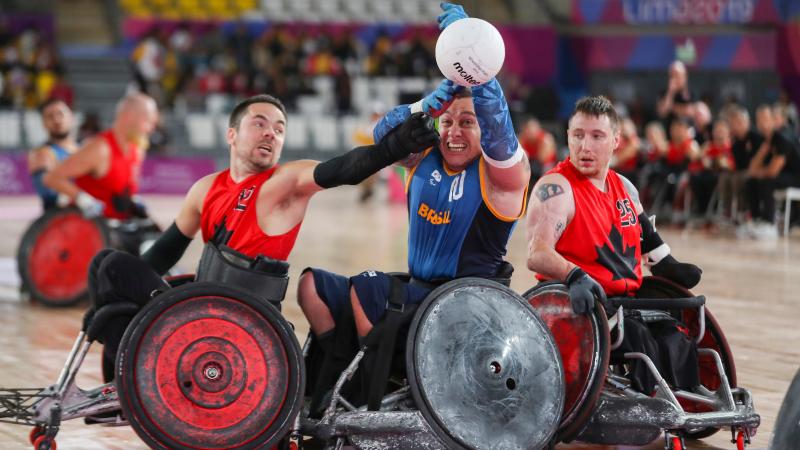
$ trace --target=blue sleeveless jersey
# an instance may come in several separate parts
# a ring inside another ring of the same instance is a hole
[[[461,172],[453,173],[445,169],[440,151],[434,150],[428,153],[408,175],[409,237],[409,252],[408,256],[409,272],[416,278],[429,281],[434,279],[473,276],[488,278],[496,275],[506,253],[506,246],[518,218],[502,218],[494,213],[485,200],[482,191],[481,173],[483,169],[483,158],[478,158]]]
[[[32,184],[43,202],[45,209],[55,206],[57,201],[58,193],[43,185],[42,178],[45,172],[38,172],[32,175]],[[53,143],[48,143],[48,145],[52,151],[57,161],[62,161],[67,158],[70,154],[67,150],[60,146]]]

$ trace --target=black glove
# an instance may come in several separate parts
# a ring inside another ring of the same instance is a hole
[[[111,203],[115,210],[121,213],[129,214],[130,216],[138,218],[147,218],[148,216],[146,209],[144,205],[133,200],[133,198],[126,192],[122,192],[124,193],[111,195]]]
[[[604,305],[606,301],[605,292],[598,282],[593,279],[588,275],[579,267],[575,267],[569,273],[566,279],[566,283],[569,289],[569,294],[573,311],[576,314],[588,314],[594,307],[596,298]]]
[[[417,112],[412,114],[402,123],[396,127],[385,136],[378,145],[386,148],[391,156],[396,160],[400,160],[413,153],[418,153],[423,151],[430,147],[438,145],[440,140],[439,134],[435,127],[433,118],[421,112]]]
[[[688,263],[682,263],[678,261],[671,255],[668,255],[663,258],[658,263],[653,265],[650,269],[653,275],[665,278],[689,289],[695,286],[699,283],[701,277],[702,271],[698,266]]]

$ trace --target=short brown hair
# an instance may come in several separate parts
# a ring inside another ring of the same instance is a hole
[[[71,109],[67,103],[62,99],[58,97],[50,97],[39,105],[38,110],[40,113],[44,113],[45,109],[46,109],[50,106],[57,103],[63,103],[71,112]]]
[[[617,130],[619,125],[619,116],[610,100],[606,97],[601,95],[596,96],[590,96],[584,97],[577,101],[574,110],[569,119],[571,120],[577,113],[581,113],[596,117],[607,116],[612,127],[612,129]]]
[[[279,99],[271,95],[265,94],[255,95],[242,101],[236,105],[231,113],[229,120],[228,127],[238,129],[242,118],[250,105],[260,103],[268,103],[273,105],[281,111],[287,123],[288,123],[288,119],[284,105]]]

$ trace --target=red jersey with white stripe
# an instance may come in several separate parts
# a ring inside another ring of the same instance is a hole
[[[560,163],[548,173],[559,173],[567,179],[572,189],[575,207],[575,213],[556,245],[555,250],[566,259],[580,267],[601,285],[606,293],[611,296],[631,295],[637,291],[642,282],[640,237],[641,231],[633,200],[628,193],[620,176],[611,169],[608,173],[605,192],[600,190],[574,167],[568,158]]]
[[[117,211],[113,206],[111,200],[113,195],[125,195],[130,196],[138,192],[138,179],[142,163],[137,146],[131,143],[124,152],[112,130],[105,130],[98,135],[105,140],[110,150],[109,171],[100,179],[87,174],[80,177],[75,180],[76,185],[84,191],[104,204],[104,216],[109,218],[122,219],[127,219],[131,216],[126,212]]]
[[[263,185],[273,174],[277,168],[277,165],[268,170],[251,176],[236,184],[231,177],[229,169],[223,171],[216,177],[203,202],[201,218],[201,229],[204,242],[211,240],[218,244],[224,244],[250,257],[261,255],[281,260],[287,259],[293,247],[302,223],[302,220],[286,233],[279,235],[268,235],[259,228],[256,207],[256,200]],[[269,212],[262,210],[262,215]]]

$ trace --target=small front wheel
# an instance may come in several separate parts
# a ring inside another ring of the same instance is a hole
[[[57,446],[54,438],[44,435],[40,435],[34,443],[34,450],[56,450]]]
[[[29,435],[29,442],[34,446],[38,438],[45,435],[46,431],[43,426],[37,425],[31,431]]]

